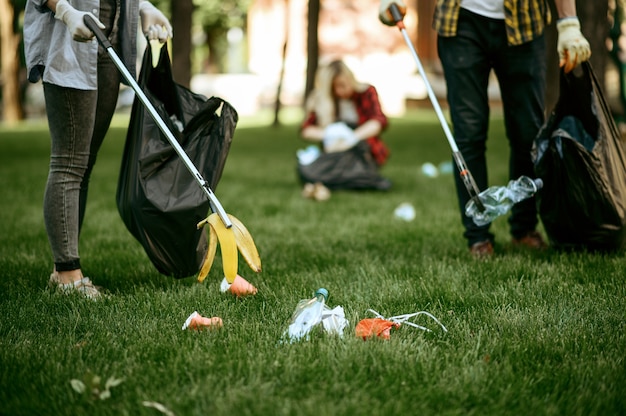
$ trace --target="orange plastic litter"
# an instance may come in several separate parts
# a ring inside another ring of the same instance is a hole
[[[215,329],[223,327],[223,320],[219,317],[212,317],[210,318],[202,316],[196,311],[190,315],[183,326],[183,330],[187,329],[194,330],[198,331],[204,329]]]
[[[361,337],[365,340],[374,336],[385,339],[390,339],[390,332],[392,328],[399,328],[401,324],[378,318],[368,318],[360,321],[357,325],[355,331],[357,337]]]
[[[233,294],[238,297],[241,297],[249,295],[253,295],[257,294],[258,289],[245,279],[237,274],[232,284],[228,284],[225,278],[222,282],[221,287],[221,292],[229,292]]]

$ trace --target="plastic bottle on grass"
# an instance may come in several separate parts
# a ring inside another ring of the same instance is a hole
[[[299,301],[291,318],[289,326],[283,336],[292,342],[298,341],[304,338],[308,339],[309,334],[314,327],[321,323],[325,304],[328,298],[328,291],[324,288],[320,288],[316,290],[313,298]]]
[[[540,178],[532,179],[526,176],[522,176],[516,180],[511,180],[507,186],[493,186],[480,193],[478,197],[486,209],[481,213],[472,199],[466,204],[466,215],[472,218],[475,224],[481,226],[489,223],[499,216],[506,214],[514,204],[531,197],[540,189],[543,187],[543,182]]]

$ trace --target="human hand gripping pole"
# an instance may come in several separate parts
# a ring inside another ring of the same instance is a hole
[[[485,208],[479,197],[479,191],[471,173],[467,167],[463,157],[457,146],[434,92],[426,76],[425,71],[414,47],[407,33],[403,20],[407,8],[401,0],[381,0],[379,11],[379,18],[383,24],[391,26],[397,26],[404,38],[407,45],[411,51],[416,63],[421,76],[424,82],[431,102],[440,122],[452,151],[454,159],[460,174],[460,176],[471,199],[475,204],[479,212],[483,212]]]
[[[118,69],[134,91],[151,116],[183,162],[196,181],[205,192],[209,200],[212,211],[217,213],[226,228],[231,228],[233,224],[219,201],[207,183],[187,155],[165,123],[157,112],[155,108],[117,54],[108,39],[102,31],[92,16],[85,14],[83,18],[85,24],[95,35],[99,42],[106,51]]]
[[[83,42],[87,42],[93,39],[94,35],[84,21],[83,16],[90,16],[100,29],[104,29],[106,27],[91,13],[77,10],[69,4],[67,0],[59,0],[56,6],[54,17],[58,20],[62,21],[67,27],[71,34],[74,41]]]

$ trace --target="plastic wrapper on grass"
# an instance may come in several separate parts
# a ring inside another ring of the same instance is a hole
[[[409,319],[422,315],[426,315],[440,325],[444,332],[448,332],[445,326],[438,321],[432,314],[424,311],[413,313],[394,316],[386,318],[377,312],[371,309],[367,310],[377,316],[374,318],[367,318],[360,321],[355,328],[355,335],[365,340],[376,337],[384,339],[390,339],[391,331],[392,328],[398,329],[403,324],[411,326],[428,332],[432,332],[431,330],[425,327],[409,321]]]

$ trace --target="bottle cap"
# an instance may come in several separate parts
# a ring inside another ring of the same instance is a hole
[[[328,294],[329,296],[328,290],[324,288],[320,288],[316,290],[315,295],[316,296],[321,294],[324,298],[326,301],[328,298]]]

